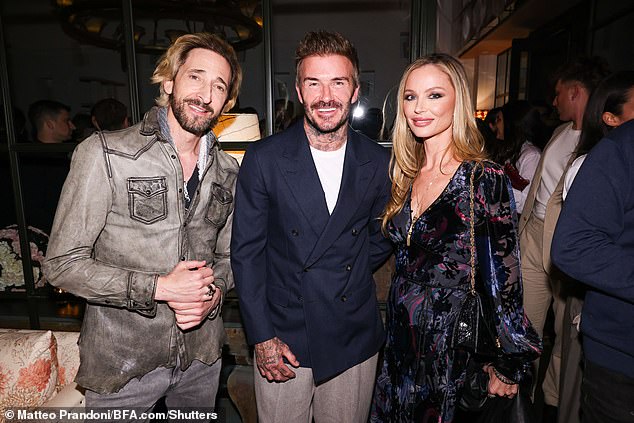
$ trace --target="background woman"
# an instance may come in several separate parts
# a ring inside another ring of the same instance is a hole
[[[471,357],[467,351],[450,348],[452,325],[470,284],[470,238],[469,234],[470,196],[469,180],[472,172],[476,172],[474,192],[478,261],[492,263],[494,272],[477,273],[481,292],[495,304],[495,324],[503,356],[486,368],[490,378],[488,389],[490,394],[511,397],[517,393],[518,383],[541,350],[540,341],[524,315],[518,257],[517,220],[508,180],[500,166],[484,161],[482,138],[476,126],[466,76],[461,63],[449,55],[437,54],[418,59],[406,69],[399,86],[397,118],[393,134],[392,179],[392,196],[383,217],[384,229],[396,246],[396,271],[391,286],[387,314],[387,340],[382,368],[378,377],[372,414],[373,422],[451,422],[465,379],[467,365]]]
[[[536,145],[542,145],[548,140],[548,131],[541,119],[539,110],[531,105],[527,100],[516,100],[503,105],[496,121],[498,141],[489,155],[492,160],[504,166],[505,171],[510,178],[516,203],[517,213],[521,215],[527,194],[541,156],[541,151]]]

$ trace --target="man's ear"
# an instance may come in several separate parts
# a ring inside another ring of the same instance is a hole
[[[44,125],[48,130],[52,130],[54,129],[56,124],[55,120],[48,118],[47,117],[44,121]]]
[[[571,84],[569,88],[569,92],[570,100],[574,101],[574,100],[578,98],[580,93],[581,87],[577,82]]]
[[[305,104],[304,103],[300,88],[299,87],[296,83],[295,86],[295,87],[298,98],[301,104]]]
[[[612,127],[616,127],[623,123],[622,119],[618,116],[610,112],[604,112],[602,115],[602,119],[604,123],[608,126]]]
[[[173,87],[174,83],[173,80],[168,80],[163,82],[163,90],[166,94],[171,95],[173,92]]]
[[[351,100],[351,104],[355,103],[357,101],[360,88],[360,84],[359,86],[358,84],[353,93],[353,95]]]

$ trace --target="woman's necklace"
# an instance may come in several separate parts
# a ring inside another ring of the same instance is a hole
[[[412,182],[411,196],[410,201],[410,207],[411,223],[407,233],[406,244],[409,247],[411,244],[411,236],[415,225],[418,220],[422,215],[423,211],[421,207],[420,195],[418,195],[418,189],[417,191],[417,195],[414,195],[414,187]],[[442,163],[439,169],[429,180],[430,181],[424,183],[423,192],[423,196],[427,195],[428,192],[437,180],[441,175],[447,176],[453,173],[444,173],[442,170]],[[418,215],[414,215],[414,205],[418,211]]]
[[[411,243],[411,237],[414,227],[416,223],[423,213],[421,206],[420,195],[414,195],[414,190],[412,185],[410,204],[411,223],[407,233],[406,244],[409,247]],[[426,195],[429,190],[434,183],[442,173],[442,171],[438,171],[429,181],[425,183],[424,187],[424,191],[423,195]],[[414,206],[418,211],[418,215],[414,215]]]

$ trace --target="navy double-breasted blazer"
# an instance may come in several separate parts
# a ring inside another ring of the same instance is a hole
[[[390,195],[389,156],[387,149],[349,128],[341,186],[336,206],[330,216],[303,125],[302,120],[285,131],[249,145],[243,160],[237,181],[231,250],[231,260],[243,323],[249,343],[254,344],[278,337],[288,345],[302,367],[311,367],[316,382],[327,379],[369,358],[378,351],[384,341],[384,331],[377,304],[373,271],[383,263],[391,251],[391,243],[381,234],[379,217]]]

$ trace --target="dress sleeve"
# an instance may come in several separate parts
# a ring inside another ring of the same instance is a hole
[[[520,381],[533,360],[539,356],[542,350],[541,340],[524,313],[522,281],[520,266],[519,239],[517,225],[517,215],[511,191],[511,183],[501,169],[485,164],[482,172],[476,170],[477,179],[475,192],[476,210],[476,240],[478,271],[483,282],[483,293],[489,297],[489,303],[493,308],[493,316],[502,353],[493,365],[505,376],[515,381]]]

